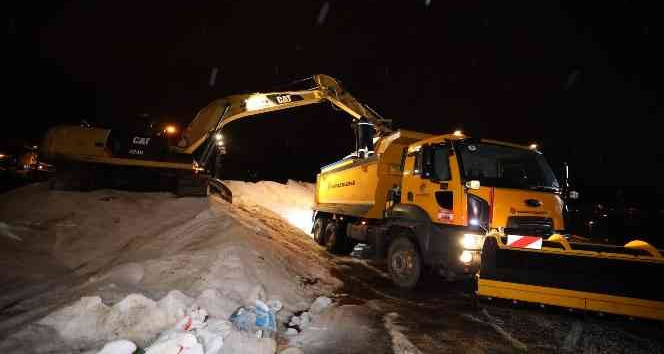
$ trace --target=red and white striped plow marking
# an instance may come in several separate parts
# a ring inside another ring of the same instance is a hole
[[[517,248],[538,249],[538,250],[542,248],[542,237],[531,236],[508,235],[507,246]]]

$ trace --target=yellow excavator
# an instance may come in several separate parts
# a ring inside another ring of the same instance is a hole
[[[335,107],[348,113],[354,120],[370,122],[380,134],[389,131],[389,120],[384,119],[368,106],[360,102],[347,92],[337,80],[327,75],[317,74],[300,82],[309,86],[301,90],[231,95],[214,101],[199,111],[191,123],[187,126],[177,144],[170,144],[167,129],[150,132],[132,132],[81,125],[55,126],[48,131],[42,144],[41,153],[44,158],[57,166],[57,173],[51,184],[55,189],[89,189],[106,182],[123,184],[129,187],[134,183],[145,182],[150,185],[174,190],[178,195],[205,196],[212,188],[228,200],[232,198],[230,190],[221,183],[215,163],[219,163],[219,159],[212,159],[225,153],[222,127],[236,120],[265,113],[325,102],[329,102]]]

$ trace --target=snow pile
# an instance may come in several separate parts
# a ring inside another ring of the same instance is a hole
[[[5,236],[0,239],[0,297],[0,308],[6,309],[0,316],[0,351],[28,353],[85,352],[95,353],[111,340],[127,339],[142,347],[175,324],[188,306],[195,304],[207,310],[211,319],[226,321],[238,307],[275,300],[283,303],[283,309],[277,313],[277,323],[283,324],[295,313],[306,310],[317,295],[328,293],[342,284],[330,274],[330,265],[314,242],[280,218],[263,208],[242,208],[225,202],[218,198],[178,198],[168,193],[137,193],[103,190],[86,193],[47,190],[47,186],[36,185],[18,189],[4,195],[0,203],[0,220],[23,242]],[[311,202],[312,187],[296,182],[239,184],[246,193],[253,185],[260,191],[244,198],[246,204],[261,194],[270,196],[272,211],[304,210]],[[246,333],[231,331],[225,339],[222,353],[252,352],[259,347],[269,353],[277,349],[273,343],[265,343]],[[281,196],[289,206],[279,209],[277,196]]]
[[[105,305],[99,296],[82,298],[72,305],[59,310],[42,319],[38,324],[54,329],[62,339],[66,341],[71,349],[80,349],[94,347],[109,341],[104,347],[109,353],[113,353],[109,347],[128,347],[127,340],[131,344],[135,343],[147,353],[165,353],[168,348],[181,346],[192,348],[191,352],[199,352],[208,354],[225,353],[275,353],[276,343],[273,338],[257,338],[251,334],[242,332],[234,328],[229,320],[208,316],[206,311],[195,304],[200,300],[191,298],[178,291],[172,291],[159,301],[153,301],[140,294],[131,294],[117,304],[110,306]],[[215,300],[223,303],[222,297]]]
[[[270,181],[261,181],[256,183],[239,181],[226,181],[224,182],[231,190],[233,194],[233,202],[241,205],[250,206],[259,206],[269,210],[281,216],[294,226],[304,231],[305,233],[310,234],[312,227],[312,209],[314,200],[315,188],[315,184],[288,180],[286,184],[282,184]]]
[[[286,332],[286,336],[296,336],[299,332],[308,328],[312,321],[316,320],[318,316],[325,312],[332,305],[332,301],[329,297],[321,296],[316,299],[311,306],[308,311],[303,312],[298,316],[292,316],[288,325],[289,327]]]
[[[228,320],[221,318],[209,317],[206,311],[195,304],[201,299],[193,299],[178,291],[172,291],[159,301],[154,301],[139,294],[132,294],[113,306],[106,306],[99,297],[84,297],[75,303],[53,313],[41,320],[38,324],[52,328],[69,344],[70,348],[87,348],[97,346],[101,343],[111,341],[102,348],[113,354],[112,347],[127,347],[135,342],[148,353],[164,353],[163,349],[181,346],[199,350],[207,354],[224,353],[275,353],[276,343],[272,338],[259,338],[235,329]],[[217,301],[224,301],[220,297]]]
[[[185,311],[195,300],[178,291],[172,291],[167,295],[158,301],[154,301],[140,294],[130,294],[121,301],[111,306],[105,305],[99,296],[83,297],[78,301],[47,316],[38,322],[41,325],[47,326],[56,330],[60,337],[74,347],[83,348],[118,339],[128,339],[143,347],[151,338],[155,338],[159,333],[174,326],[179,320],[185,316]]]
[[[111,342],[107,343],[97,354],[131,354],[135,352],[137,348],[135,344],[130,341],[124,340],[118,340]]]

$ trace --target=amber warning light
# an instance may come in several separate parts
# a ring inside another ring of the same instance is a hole
[[[171,135],[176,133],[177,132],[177,128],[173,125],[167,125],[164,130],[166,134],[167,134]]]

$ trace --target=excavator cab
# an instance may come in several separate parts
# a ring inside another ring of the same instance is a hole
[[[361,117],[358,121],[356,130],[357,142],[357,147],[358,157],[363,158],[368,158],[374,154],[374,144],[373,140],[374,138],[375,128],[374,124],[370,123],[365,117]]]
[[[170,147],[169,138],[166,129],[166,125],[152,119],[146,114],[141,114],[135,119],[129,122],[125,129],[111,129],[107,140],[108,148],[113,156],[142,159],[154,159],[158,160],[166,158],[170,153]]]

